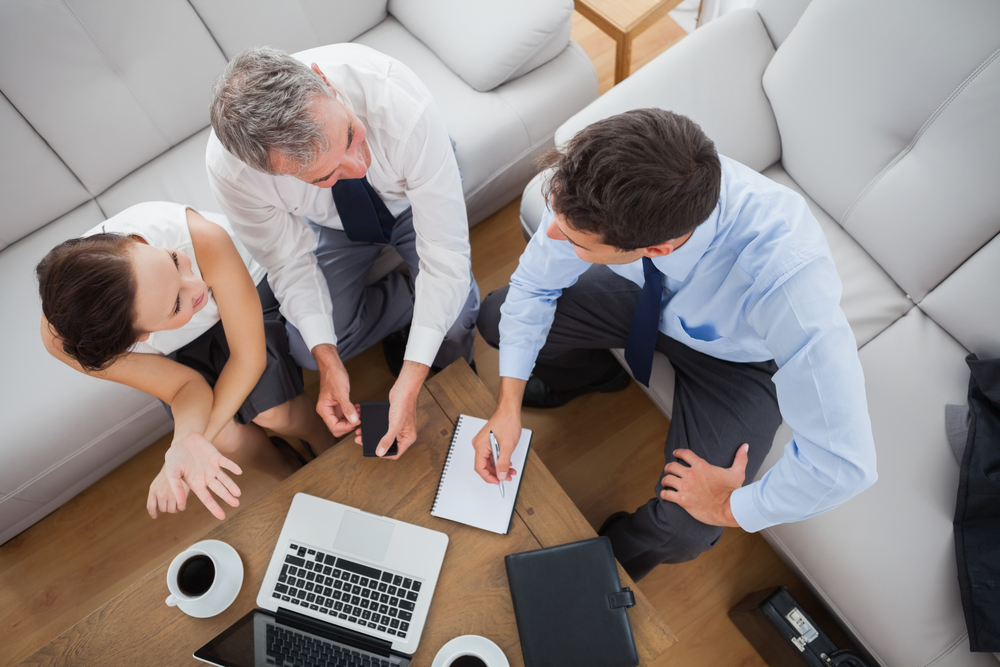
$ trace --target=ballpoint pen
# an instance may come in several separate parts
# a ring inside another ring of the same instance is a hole
[[[499,445],[494,433],[491,430],[489,434],[495,469],[500,456]],[[499,481],[499,488],[502,499],[505,497],[504,485],[503,481]]]

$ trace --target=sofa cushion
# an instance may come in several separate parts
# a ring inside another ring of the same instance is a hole
[[[85,376],[51,357],[41,342],[39,330],[41,310],[33,267],[52,247],[69,238],[78,236],[106,218],[92,201],[0,252],[0,282],[5,306],[19,315],[0,322],[0,339],[5,343],[0,352],[0,365],[13,381],[0,384],[0,401],[4,406],[1,426],[7,442],[17,445],[0,449],[0,493],[29,503],[45,504],[96,471],[108,471],[106,464],[124,451],[133,453],[161,435],[170,422],[158,400],[128,387]]]
[[[485,92],[546,62],[563,51],[569,42],[573,0],[509,0],[499,3],[488,0],[389,0],[388,10],[406,29],[427,46],[453,71],[477,91]]]
[[[323,45],[349,41],[380,23],[387,16],[385,0],[236,0],[190,0],[228,60],[246,48],[267,45],[292,53]]]
[[[202,211],[221,211],[216,202],[208,181],[205,163],[205,154],[210,128],[206,128],[133,172],[100,195],[97,200],[105,214],[110,217],[136,204],[148,201],[165,201],[182,203]]]
[[[929,315],[946,331],[958,340],[963,346],[983,359],[1000,358],[1000,254],[1000,236],[996,236],[922,300],[918,306]]]
[[[0,4],[0,89],[91,193],[98,194],[125,175],[207,125],[211,84],[226,60],[192,7],[185,0],[164,0],[156,2],[86,2],[79,0],[10,0]]]
[[[885,272],[852,237],[848,234],[794,182],[779,164],[763,171],[764,175],[802,195],[822,228],[832,253],[843,287],[841,306],[855,335],[859,348],[865,344],[912,308],[913,304]]]
[[[88,200],[90,195],[75,177],[7,100],[0,96],[0,199],[4,206],[4,215],[0,227],[0,249],[14,242]]]
[[[488,188],[493,180],[503,176],[513,166],[519,166],[512,187],[518,192],[530,177],[530,162],[535,154],[550,145],[556,127],[568,116],[586,105],[597,96],[597,82],[593,67],[578,48],[568,49],[556,59],[526,75],[485,94],[472,89],[443,63],[429,48],[414,37],[395,18],[389,17],[382,24],[355,40],[400,60],[413,70],[429,88],[444,118],[453,141],[469,208],[470,223],[481,219],[488,207],[502,206],[510,200],[485,199],[478,196],[479,188]],[[548,90],[544,97],[537,93],[542,86]]]
[[[916,302],[995,233],[1000,194],[993,181],[1000,170],[1000,128],[994,112],[1000,102],[1000,4],[975,0],[949,5],[952,11],[971,20],[941,22],[938,5],[897,0],[869,4],[863,0],[813,0],[764,73],[764,84],[781,132],[783,167],[812,198],[848,231]]]
[[[753,7],[758,12],[775,48],[779,48],[795,26],[811,0],[757,0]]]
[[[761,85],[761,77],[774,53],[774,48],[757,13],[748,9],[730,13],[697,30],[663,53],[562,125],[556,135],[556,145],[562,145],[581,129],[598,120],[635,108],[658,107],[688,116],[694,120],[715,143],[719,152],[759,171],[776,162],[781,157],[781,146],[775,121],[767,98]]]
[[[806,521],[772,527],[764,532],[767,539],[811,584],[869,650],[886,665],[929,665],[953,667],[995,664],[991,655],[969,653],[958,588],[952,525],[960,468],[947,442],[944,421],[946,403],[964,404],[970,375],[963,359],[967,351],[916,307],[860,350],[878,459],[879,481],[870,489],[836,509]]]
[[[845,227],[907,292],[915,300],[919,300],[1000,230],[1000,189],[996,186],[1000,171],[1000,30],[994,30],[996,37],[988,63],[964,81],[956,80],[957,90],[947,99],[906,148],[877,178],[859,198],[842,222]],[[1000,11],[992,19],[1000,27]]]

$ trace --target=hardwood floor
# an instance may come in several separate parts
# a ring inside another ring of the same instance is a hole
[[[12,665],[31,653],[194,542],[214,526],[216,521],[193,497],[186,512],[151,520],[145,512],[146,491],[170,442],[167,435],[39,523],[0,547],[0,665]],[[535,430],[534,448],[595,528],[614,510],[631,510],[648,499],[661,467],[663,439],[670,424],[634,383],[620,393],[584,396],[555,411],[525,410],[524,425]],[[761,666],[765,664],[727,618],[726,611],[748,593],[781,584],[787,586],[830,633],[837,632],[811,594],[759,536],[728,528],[718,546],[691,563],[659,567],[640,586],[681,641],[656,662],[656,666]],[[471,230],[473,268],[483,294],[505,285],[525,244],[518,223],[519,200],[513,202]],[[379,345],[348,362],[354,400],[384,399],[393,380],[383,361]],[[596,63],[602,92],[611,86],[614,43],[575,13],[573,35]],[[634,47],[634,70],[681,37],[672,25],[651,28]],[[495,394],[498,384],[497,353],[477,338],[476,359],[480,376]],[[250,470],[239,479],[244,507],[268,491],[276,482]],[[307,373],[307,391],[316,396],[317,376]],[[429,664],[429,656],[422,656],[414,664]],[[350,441],[337,446],[355,447]]]

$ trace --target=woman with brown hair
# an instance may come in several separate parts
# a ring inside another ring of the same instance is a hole
[[[281,438],[268,438],[262,428],[299,438],[311,452],[322,453],[335,442],[303,391],[301,372],[289,355],[284,322],[263,270],[236,239],[223,216],[203,215],[178,203],[149,202],[131,207],[78,238],[66,241],[49,252],[36,268],[43,310],[40,333],[47,350],[56,358],[82,373],[135,388],[161,399],[174,417],[175,430],[163,467],[151,485],[146,506],[150,515],[184,510],[189,487],[219,520],[226,515],[211,493],[235,508],[241,491],[226,471],[241,475],[241,463],[283,480],[305,461]]]

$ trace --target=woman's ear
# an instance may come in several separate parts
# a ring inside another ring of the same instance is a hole
[[[146,341],[150,337],[150,333],[146,332],[141,335],[137,338],[137,342],[142,342]]]
[[[132,240],[143,244],[148,246],[148,242],[142,237],[136,234],[128,234],[128,238]]]

